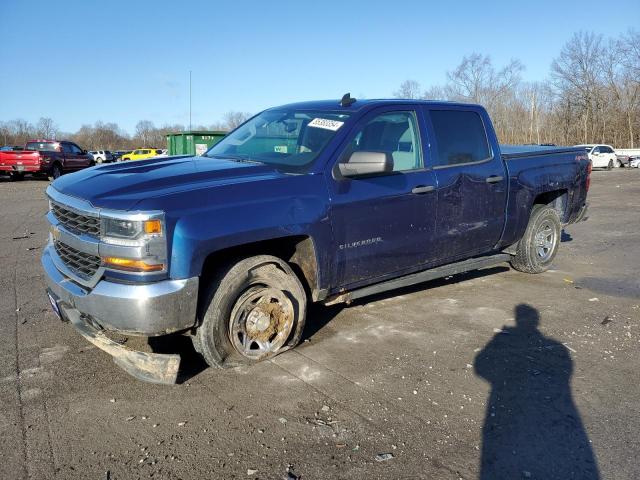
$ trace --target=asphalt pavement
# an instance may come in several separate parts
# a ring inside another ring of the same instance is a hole
[[[593,173],[589,221],[566,227],[552,271],[531,276],[501,267],[435,281],[366,299],[347,307],[311,307],[304,342],[296,349],[253,367],[222,371],[204,367],[182,336],[152,347],[180,349],[187,367],[183,383],[171,387],[138,382],[53,315],[47,301],[39,258],[47,237],[45,189],[49,182],[30,178],[18,183],[0,180],[0,479],[283,479],[502,479],[638,479],[640,469],[640,169]]]

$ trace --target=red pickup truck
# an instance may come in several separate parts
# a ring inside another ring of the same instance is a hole
[[[55,179],[68,172],[75,171],[94,165],[93,157],[86,151],[71,141],[44,140],[31,140],[26,143],[24,149],[15,151],[0,151],[0,173],[9,174],[13,180],[21,180],[26,173],[47,175],[51,179]]]

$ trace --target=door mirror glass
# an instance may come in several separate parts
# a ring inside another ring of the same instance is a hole
[[[366,175],[384,174],[391,173],[394,169],[394,163],[392,155],[388,152],[356,151],[351,154],[347,162],[343,162],[338,164],[340,172],[344,177],[354,177]]]

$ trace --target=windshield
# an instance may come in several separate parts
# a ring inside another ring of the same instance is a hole
[[[216,158],[224,157],[244,161],[252,161],[273,165],[286,172],[298,172],[303,171],[312,164],[322,150],[334,136],[348,118],[350,114],[322,111],[268,110],[258,115],[225,137],[205,153],[203,157]]]

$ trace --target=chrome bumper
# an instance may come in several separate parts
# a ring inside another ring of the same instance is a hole
[[[41,261],[44,269],[47,286],[59,301],[63,309],[74,309],[90,318],[91,322],[105,329],[131,335],[154,336],[162,335],[186,329],[195,326],[198,288],[198,277],[180,280],[167,280],[153,283],[138,285],[123,284],[101,280],[92,288],[82,286],[61,273],[56,267],[53,259],[58,257],[51,242],[44,250]]]

